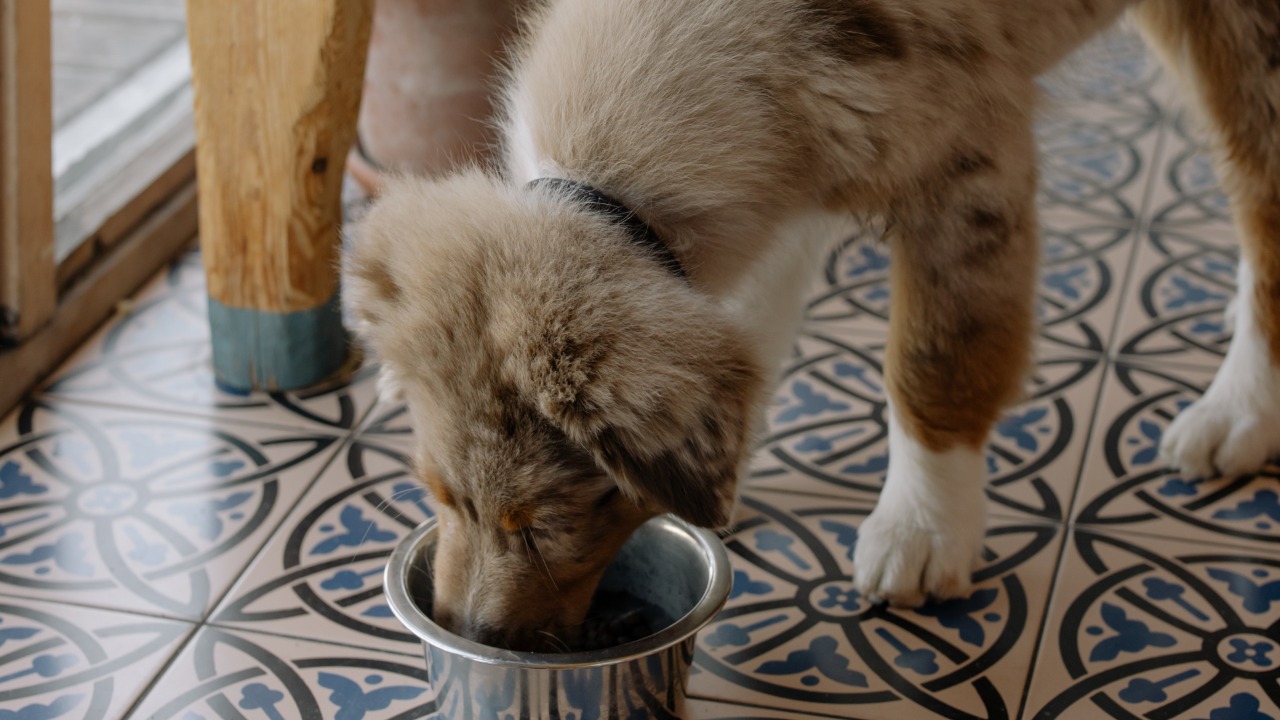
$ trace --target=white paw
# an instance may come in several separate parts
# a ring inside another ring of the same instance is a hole
[[[885,600],[896,606],[915,607],[930,599],[941,600],[965,596],[970,589],[972,572],[979,558],[982,548],[984,522],[981,514],[971,519],[951,517],[934,523],[922,522],[922,518],[906,517],[887,508],[877,508],[860,527],[854,557],[854,584],[862,594],[874,602]]]
[[[981,555],[985,526],[985,492],[986,466],[981,452],[967,448],[957,448],[935,453],[906,435],[891,407],[889,427],[890,468],[877,506],[860,527],[854,553],[854,586],[872,601],[886,600],[897,606],[916,606],[930,599],[946,599],[964,596],[970,587],[972,572]]]
[[[1263,407],[1251,400],[1244,400],[1232,392],[1216,392],[1211,391],[1204,397],[1183,411],[1165,431],[1161,445],[1161,454],[1170,465],[1189,474],[1200,477],[1233,476],[1258,470],[1280,451],[1280,399],[1268,402]]]
[[[1234,338],[1221,367],[1204,396],[1181,413],[1164,433],[1160,453],[1169,464],[1189,474],[1205,477],[1217,475],[1234,476],[1258,470],[1280,451],[1280,369],[1273,360],[1269,346],[1256,322],[1254,305],[1242,299],[1255,297],[1252,270],[1243,261],[1238,267],[1238,293],[1227,311],[1234,319]]]

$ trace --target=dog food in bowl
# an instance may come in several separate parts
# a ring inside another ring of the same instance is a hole
[[[563,653],[537,653],[506,650],[483,645],[450,633],[432,621],[430,612],[432,589],[428,562],[435,544],[435,521],[422,524],[400,543],[388,561],[385,582],[388,603],[399,620],[423,642],[428,678],[435,695],[435,707],[447,710],[450,717],[511,717],[547,720],[589,717],[634,717],[638,712],[652,718],[680,718],[696,633],[722,608],[730,592],[731,574],[725,547],[713,533],[693,527],[674,517],[664,516],[649,521],[632,535],[604,574],[578,647]]]
[[[647,606],[629,593],[602,591],[595,596],[591,610],[583,624],[580,638],[572,649],[576,651],[600,650],[641,640],[653,634],[652,623],[649,618],[661,611]]]

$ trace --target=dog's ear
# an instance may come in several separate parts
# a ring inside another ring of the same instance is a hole
[[[533,396],[541,412],[574,442],[587,449],[627,495],[644,506],[672,513],[701,527],[721,527],[729,523],[736,499],[737,481],[752,447],[755,421],[764,378],[745,337],[719,312],[687,288],[655,298],[645,291],[623,295],[622,307],[600,308],[589,301],[544,326],[522,363],[523,387]]]

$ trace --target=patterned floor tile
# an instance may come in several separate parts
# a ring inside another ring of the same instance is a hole
[[[1048,117],[1074,116],[1089,119],[1105,119],[1118,116],[1139,117],[1158,117],[1176,96],[1171,77],[1147,48],[1140,35],[1132,27],[1116,26],[1093,39],[1080,48],[1058,67],[1051,70],[1040,79],[1044,100],[1042,113]]]
[[[1156,169],[1149,216],[1151,224],[1161,226],[1192,227],[1229,224],[1232,220],[1228,200],[1222,189],[1215,170],[1215,160],[1208,147],[1207,134],[1202,123],[1192,113],[1180,112],[1167,123],[1170,130],[1166,137],[1166,147]]]
[[[382,574],[388,555],[402,537],[432,514],[424,501],[425,487],[415,480],[401,451],[362,437],[347,446],[293,512],[219,608],[211,616],[211,621],[223,625],[304,637],[322,636],[335,642],[406,653],[417,653],[418,642],[392,615],[383,598]]]
[[[882,366],[883,342],[868,340],[856,342],[813,335],[801,338],[801,357],[793,364],[776,394],[770,416],[770,431],[752,462],[748,486],[841,497],[873,503],[882,486],[889,460]],[[1029,399],[1011,408],[994,430],[987,453],[991,510],[1050,521],[1063,521],[1070,503],[1101,376],[1099,356],[1042,356],[1029,385]]]
[[[1280,716],[1280,560],[1275,554],[1207,547],[1199,544],[1135,536],[1099,534],[1083,529],[1075,532],[1060,571],[1058,586],[1028,698],[1027,718],[1210,718],[1214,720],[1261,720]]]
[[[1152,229],[1140,244],[1134,260],[1132,279],[1127,289],[1112,353],[1121,360],[1137,362],[1163,362],[1215,369],[1225,355],[1232,333],[1225,320],[1224,312],[1235,293],[1235,271],[1239,254],[1231,225],[1217,222],[1187,227],[1162,226]]]
[[[0,592],[198,620],[226,590],[278,522],[318,474],[341,440],[337,435],[237,424],[230,420],[149,414],[107,407],[35,401],[20,408],[0,426]]]
[[[328,430],[353,429],[372,404],[376,394],[369,370],[352,371],[305,391],[243,394],[220,389],[213,376],[203,268],[198,253],[189,253],[130,300],[121,304],[121,312],[73,355],[43,386],[42,394],[52,397],[182,413],[235,417],[237,422],[255,422]]]
[[[844,713],[836,715],[819,715],[812,713],[791,713],[772,708],[762,708],[720,701],[697,698],[689,698],[685,708],[686,720],[808,720],[819,717],[829,717],[841,720],[851,720],[854,716]]]
[[[123,717],[151,682],[193,627],[185,623],[23,599],[0,598],[0,717],[9,720],[98,720]]]
[[[797,712],[872,718],[991,718],[1012,716],[1019,704],[1060,541],[1056,526],[1012,520],[994,520],[988,531],[985,565],[977,572],[975,592],[968,598],[904,611],[869,605],[850,584],[851,558],[860,522],[870,510],[866,505],[796,495],[753,491],[743,500],[749,513],[726,540],[734,567],[734,588],[725,611],[700,634],[690,694]]]
[[[1063,115],[1043,121],[1037,126],[1037,143],[1041,151],[1040,167],[1039,206],[1060,205],[1075,207],[1099,219],[1117,222],[1132,222],[1138,217],[1144,202],[1150,170],[1154,163],[1164,126],[1159,117],[1149,116],[1119,117],[1105,121]]]
[[[200,630],[149,694],[134,716],[151,720],[211,720],[215,718],[246,718],[328,720],[382,720],[426,717],[439,718],[432,694],[427,685],[425,659],[261,634],[206,627]]]
[[[366,441],[382,444],[396,449],[411,457],[415,450],[413,432],[406,406],[401,402],[379,401],[369,413],[359,430],[358,435]]]
[[[1076,524],[1213,543],[1249,546],[1273,555],[1280,552],[1280,505],[1277,501],[1276,480],[1280,475],[1280,466],[1270,465],[1261,473],[1232,479],[1199,479],[1168,469],[1157,455],[1162,433],[1178,412],[1196,398],[1212,379],[1213,371],[1163,366],[1147,366],[1119,363],[1108,373],[1073,515]]]

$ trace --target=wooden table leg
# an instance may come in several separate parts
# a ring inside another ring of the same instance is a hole
[[[187,17],[195,96],[201,245],[207,275],[215,373],[220,383],[237,390],[301,388],[319,382],[341,367],[348,354],[348,341],[340,320],[336,255],[340,240],[342,172],[354,134],[371,24],[371,0],[187,0]]]

